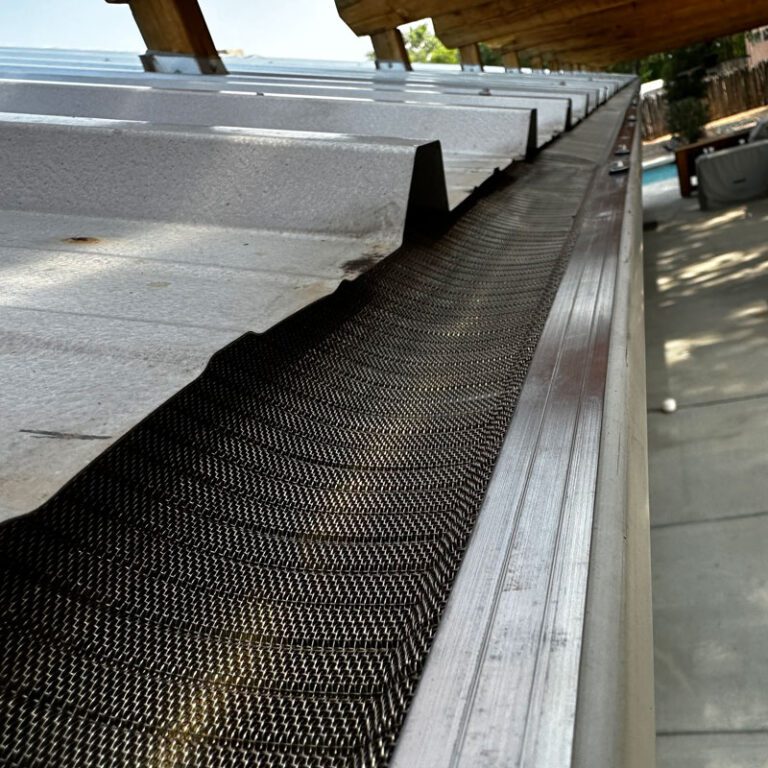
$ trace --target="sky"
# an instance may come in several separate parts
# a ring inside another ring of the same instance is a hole
[[[199,0],[218,49],[243,49],[245,53],[270,57],[363,60],[372,48],[369,38],[358,38],[339,18],[333,0]],[[145,47],[126,4],[108,4],[102,0],[25,0],[14,2],[0,0],[0,46],[73,48],[122,51],[143,51]]]

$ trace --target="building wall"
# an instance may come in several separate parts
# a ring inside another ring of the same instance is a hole
[[[751,68],[763,61],[768,61],[768,26],[749,31],[746,35],[746,46]]]

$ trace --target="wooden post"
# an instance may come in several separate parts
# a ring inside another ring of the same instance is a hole
[[[460,47],[459,49],[459,55],[462,70],[466,71],[483,72],[483,66],[481,53],[478,43]]]
[[[531,67],[535,69],[542,69],[543,65],[541,56],[530,56]]]
[[[520,69],[520,62],[518,54],[516,51],[507,51],[502,54],[502,63],[506,69]]]
[[[188,74],[196,73],[209,74],[226,74],[226,70],[218,54],[197,0],[106,0],[110,3],[128,3],[148,50],[142,58],[145,68],[151,71]]]
[[[374,49],[377,69],[398,69],[411,70],[412,68],[402,35],[398,28],[393,28],[374,33],[370,36]]]

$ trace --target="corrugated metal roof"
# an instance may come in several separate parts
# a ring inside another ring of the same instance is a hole
[[[464,115],[517,114],[520,108],[437,105],[452,90],[505,92],[503,76],[451,74],[382,77],[368,70],[280,64],[258,75],[211,80],[116,73],[73,75],[70,55],[16,52],[6,59],[42,61],[51,74],[1,78],[0,141],[0,161],[12,180],[0,192],[0,360],[7,375],[0,380],[0,504],[5,515],[33,508],[161,402],[196,376],[211,354],[247,330],[262,330],[368,268],[400,244],[406,223],[432,222],[436,212],[456,224],[441,234],[407,232],[406,247],[378,271],[259,339],[241,338],[198,380],[34,515],[2,527],[9,576],[4,603],[13,620],[4,671],[17,687],[4,691],[9,755],[153,761],[158,754],[220,760],[263,759],[272,763],[364,760],[379,765],[529,766],[617,765],[625,714],[624,592],[631,587],[604,562],[624,562],[631,514],[626,474],[644,431],[627,424],[636,336],[627,313],[639,262],[637,87],[617,93],[627,79],[536,77],[536,87],[583,93],[585,110],[611,101],[545,150],[540,160],[503,176],[462,220],[449,212],[445,181],[457,164],[521,136],[486,135],[481,119],[468,137]],[[268,98],[255,95],[273,77],[284,89],[351,88],[372,94],[364,101],[296,99],[309,111],[273,113],[359,126],[375,109],[394,115],[445,120],[439,138],[402,138],[251,127]],[[376,99],[380,93],[429,93],[427,107]],[[239,106],[226,90],[244,89],[249,108]],[[595,571],[590,558],[592,544],[603,558]]]
[[[400,246],[407,216],[418,209],[444,215],[494,173],[569,128],[569,107],[575,122],[627,81],[623,77],[595,78],[578,74],[474,74],[439,70],[381,74],[370,66],[232,59],[227,64],[238,73],[214,79],[141,73],[137,57],[124,54],[5,49],[0,51],[0,145],[7,182],[0,195],[2,277],[5,288],[0,303],[0,342],[6,373],[0,385],[3,428],[0,437],[0,515],[14,515],[36,507],[107,446],[201,371],[212,353],[247,330],[262,331],[356,275]]]

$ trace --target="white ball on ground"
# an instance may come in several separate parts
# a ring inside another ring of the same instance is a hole
[[[667,398],[663,400],[661,407],[662,412],[669,414],[674,413],[677,409],[677,404],[675,398]]]

